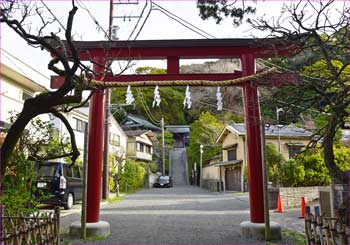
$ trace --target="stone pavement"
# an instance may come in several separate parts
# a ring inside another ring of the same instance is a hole
[[[88,241],[84,243],[94,244],[236,244],[259,243],[259,241],[241,239],[239,223],[249,220],[249,210],[248,195],[245,193],[230,193],[224,194],[216,193],[212,193],[197,187],[189,186],[177,186],[177,187],[166,189],[146,189],[133,194],[127,195],[125,199],[114,204],[107,204],[102,206],[100,215],[101,220],[109,222],[111,226],[111,235],[104,240]],[[298,210],[293,210],[282,213],[271,213],[271,220],[280,222],[282,226],[295,230],[302,231],[303,224],[303,220],[298,218]],[[61,225],[61,230],[67,233],[69,225],[73,222],[80,219],[79,213],[76,213],[62,218]],[[79,244],[85,241],[70,238],[69,241],[73,244]],[[290,243],[292,242],[284,239],[283,243]]]

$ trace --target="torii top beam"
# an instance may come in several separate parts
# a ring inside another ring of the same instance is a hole
[[[265,58],[281,56],[291,54],[295,49],[294,44],[288,44],[282,39],[271,38],[257,39],[238,38],[234,39],[186,39],[164,40],[146,40],[124,41],[72,41],[79,52],[82,61],[91,60],[92,57],[105,57],[110,60],[117,59],[121,60],[126,59],[144,60],[157,59],[169,59],[169,57],[175,57],[178,59],[225,58],[239,58],[242,54],[247,53],[254,54],[254,58]]]
[[[239,58],[244,54],[253,54],[255,58],[262,58],[275,57],[287,55],[295,52],[297,48],[294,44],[288,43],[281,39],[271,38],[267,39],[188,39],[166,40],[146,40],[124,41],[72,41],[82,61],[91,61],[95,59],[116,60],[144,60],[167,59],[167,74],[157,75],[121,75],[105,74],[103,81],[108,82],[147,81],[153,80],[158,81],[181,80],[185,81],[202,80],[221,81],[240,78],[242,75],[240,71],[232,71],[232,73],[216,74],[179,74],[180,70],[179,60],[184,59],[219,58]],[[57,88],[63,82],[63,78],[56,77],[52,77],[51,82],[51,88]],[[57,48],[62,48],[61,44],[67,45],[66,41],[54,43]],[[271,84],[280,83],[278,76],[273,76],[275,81],[271,81]]]

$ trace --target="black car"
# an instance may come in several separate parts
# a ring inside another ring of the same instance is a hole
[[[67,210],[72,208],[73,204],[77,201],[82,200],[83,186],[82,175],[82,171],[81,167],[76,165],[70,166],[69,164],[61,162],[47,162],[38,164],[36,169],[37,173],[36,188],[37,186],[36,194],[38,198],[41,203],[53,204],[62,206]]]
[[[173,187],[173,185],[172,180],[170,176],[160,176],[154,184],[154,187],[169,187],[167,188]]]

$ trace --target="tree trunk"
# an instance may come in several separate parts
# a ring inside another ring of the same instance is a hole
[[[4,175],[7,164],[10,158],[11,154],[17,143],[22,133],[27,125],[31,120],[31,119],[40,114],[34,112],[36,111],[31,108],[27,106],[23,110],[19,116],[10,128],[5,139],[3,144],[1,148],[1,173],[3,177]]]
[[[334,139],[336,132],[337,122],[337,118],[333,113],[329,120],[323,143],[324,155],[325,164],[329,171],[330,171],[331,177],[332,179],[336,179],[339,183],[343,184],[347,184],[348,182],[348,178],[346,174],[346,173],[339,169],[339,168],[335,163],[334,158],[334,151],[333,149]]]

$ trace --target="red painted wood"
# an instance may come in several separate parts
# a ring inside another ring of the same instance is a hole
[[[167,57],[167,73],[170,74],[179,74],[180,67],[179,66],[179,57],[175,56],[170,56],[172,57]]]
[[[109,59],[167,59],[167,57],[174,57],[194,59],[209,58],[239,58],[242,53],[252,53],[256,57],[276,57],[282,55],[289,55],[297,50],[294,44],[289,44],[278,39],[212,39],[208,40],[204,39],[181,39],[179,40],[147,40],[125,41],[73,41],[74,45],[79,51],[82,60],[90,60],[94,57],[106,57]]]
[[[105,97],[104,95],[104,91],[98,91],[92,96],[91,101],[89,117],[89,134],[88,157],[88,168],[87,191],[87,223],[93,223],[99,221],[99,216],[101,193],[101,178],[102,174],[103,144],[104,118],[104,101]],[[94,70],[96,73],[103,72],[103,67],[101,68],[100,66],[94,65]],[[97,59],[96,62],[100,64],[105,62],[101,59]],[[96,79],[100,79],[100,77],[96,77]]]
[[[262,157],[261,146],[260,114],[257,89],[257,85],[252,85],[248,82],[243,87],[244,101],[247,145],[249,185],[250,214],[251,222],[256,223],[264,223],[264,212],[263,189]],[[241,56],[242,70],[242,75],[247,76],[255,73],[255,62],[253,54],[244,54]]]

